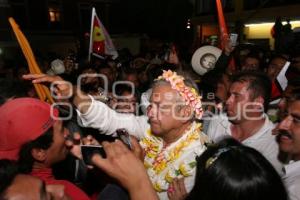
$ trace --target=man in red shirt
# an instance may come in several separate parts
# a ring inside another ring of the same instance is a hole
[[[18,160],[23,172],[28,173],[43,180],[47,184],[56,185],[63,185],[65,188],[65,193],[73,199],[78,200],[88,200],[89,198],[82,190],[69,181],[63,180],[56,180],[52,172],[51,166],[60,161],[64,160],[69,151],[65,144],[66,142],[65,138],[68,136],[69,132],[63,125],[62,121],[58,117],[58,110],[51,108],[51,105],[36,99],[30,98],[18,98],[7,102],[0,107],[0,159],[7,159]]]

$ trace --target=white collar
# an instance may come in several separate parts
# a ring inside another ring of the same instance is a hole
[[[300,160],[298,161],[290,161],[289,164],[285,165],[284,166],[284,171],[286,176],[291,176],[289,175],[296,176],[300,176]]]
[[[263,126],[254,134],[243,141],[243,143],[246,142],[250,142],[258,139],[264,135],[265,135],[266,131],[268,131],[270,128],[271,127],[273,128],[274,127],[273,123],[269,120],[268,116],[264,115],[265,120]],[[269,133],[271,137],[271,135],[269,132],[268,135]]]
[[[265,132],[269,130],[271,126],[272,128],[274,127],[273,123],[269,120],[268,116],[264,113],[264,116],[265,120],[263,126],[254,134],[248,138],[241,142],[243,142],[243,143],[247,141],[248,142],[255,140],[259,138],[263,135],[265,134]],[[227,116],[223,114],[222,113],[220,123],[225,129],[227,133],[231,136],[232,136],[231,130],[230,126],[231,128],[232,123],[229,121]]]

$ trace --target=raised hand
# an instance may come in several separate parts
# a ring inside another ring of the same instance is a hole
[[[70,149],[70,153],[72,154],[79,159],[82,159],[81,145],[100,145],[100,144],[93,136],[89,135],[85,137],[81,137],[79,133],[78,132],[74,132],[72,137],[67,137],[65,142],[66,146]]]
[[[72,97],[73,93],[73,87],[71,83],[64,80],[59,76],[52,76],[44,74],[27,74],[22,76],[24,80],[32,80],[32,83],[37,83],[46,84],[44,85],[50,84],[50,88],[52,92],[53,91],[55,95],[52,95],[58,99],[66,99]]]
[[[235,45],[234,47],[229,37],[227,35],[227,37],[224,41],[224,51],[225,55],[230,56],[230,55],[233,51],[235,49]]]

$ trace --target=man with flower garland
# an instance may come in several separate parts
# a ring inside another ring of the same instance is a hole
[[[77,107],[79,116],[83,125],[95,128],[106,134],[114,135],[116,130],[120,128],[125,128],[132,135],[140,139],[140,143],[145,153],[144,163],[153,186],[161,199],[168,199],[174,191],[170,185],[174,185],[172,182],[184,177],[184,184],[188,193],[194,185],[195,171],[195,157],[201,154],[206,149],[205,144],[208,140],[206,136],[201,132],[201,124],[196,121],[202,117],[201,98],[195,88],[192,81],[185,78],[169,70],[164,72],[155,82],[150,100],[150,105],[147,110],[147,116],[135,116],[131,114],[124,114],[116,112],[100,101],[96,101],[93,97],[77,93],[74,96],[73,103]],[[53,77],[45,75],[25,75],[24,79],[33,79],[33,83],[50,82],[61,81],[56,85],[60,95],[68,97],[70,89],[67,84],[63,84],[60,77]],[[141,182],[140,187],[143,186]]]

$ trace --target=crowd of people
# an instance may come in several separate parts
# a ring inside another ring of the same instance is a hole
[[[244,49],[232,46],[230,40],[227,40],[223,51],[212,70],[201,76],[196,74],[174,46],[165,51],[149,52],[135,57],[127,53],[117,60],[93,58],[90,62],[78,62],[69,56],[64,59],[55,59],[47,64],[39,63],[45,74],[30,74],[24,69],[20,69],[15,72],[8,70],[2,73],[0,88],[0,199],[130,199],[211,200],[269,199],[280,200],[300,200],[300,191],[300,51],[291,55],[274,51],[269,57],[254,48]],[[38,99],[33,84],[42,84],[50,88],[55,101],[53,105]],[[103,148],[105,155],[92,152],[88,164],[81,149],[82,145]],[[278,77],[283,68],[289,66],[284,76],[287,80],[287,85],[282,86]],[[119,134],[120,128],[129,134],[124,140]],[[15,78],[9,77],[12,73],[16,74]]]

